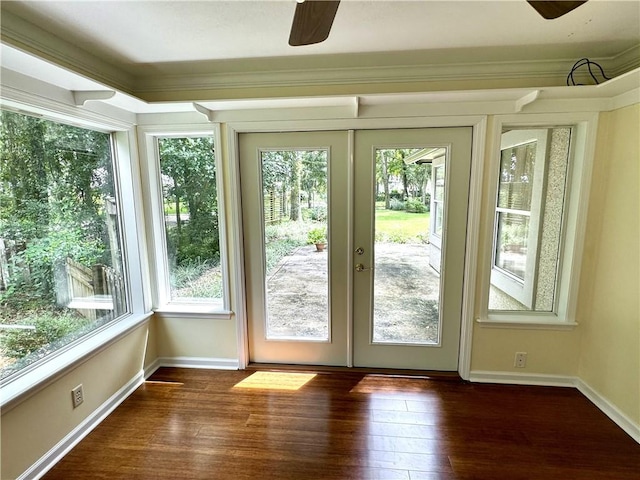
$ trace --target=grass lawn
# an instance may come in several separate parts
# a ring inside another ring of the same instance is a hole
[[[399,243],[406,243],[416,241],[420,241],[427,242],[429,231],[429,227],[430,213],[410,213],[403,211],[376,209],[375,215],[376,223],[375,227],[376,231],[376,239],[382,241],[395,241]]]

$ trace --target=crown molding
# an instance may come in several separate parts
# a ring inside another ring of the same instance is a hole
[[[190,101],[254,98],[276,98],[298,96],[375,94],[506,88],[534,88],[564,86],[569,72],[576,59],[569,50],[559,48],[548,58],[549,52],[540,46],[454,49],[261,58],[158,64],[114,64],[3,9],[0,38],[2,42],[98,82],[108,88],[129,94],[147,102]],[[609,77],[616,77],[640,66],[640,44],[611,56],[590,58],[602,66]],[[592,83],[585,68],[574,75],[580,83]],[[584,51],[587,55],[591,48],[587,44]]]
[[[165,76],[151,76],[137,79],[134,95],[147,101],[185,100],[187,95],[193,100],[202,100],[214,98],[241,98],[244,91],[255,89],[260,91],[261,96],[279,96],[278,89],[289,89],[290,94],[302,95],[314,88],[322,88],[326,94],[387,93],[390,87],[402,92],[457,89],[453,82],[459,83],[461,89],[480,88],[493,83],[500,88],[517,88],[566,85],[567,75],[574,63],[573,59],[517,61],[444,64],[405,65],[331,68],[320,68],[304,70],[295,70],[207,73]],[[635,51],[628,51],[622,56],[623,66],[616,68],[615,58],[594,59],[615,76],[640,66],[640,60]],[[590,83],[586,71],[574,75],[579,82]]]
[[[73,44],[44,30],[37,26],[3,9],[1,17],[0,40],[4,43],[85,77],[124,92],[131,93],[134,82],[134,76]]]

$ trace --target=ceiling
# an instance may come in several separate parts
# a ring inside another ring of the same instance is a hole
[[[369,75],[365,68],[398,68],[396,75],[407,74],[407,67],[434,65],[461,66],[456,75],[464,76],[464,66],[526,64],[528,69],[540,65],[562,71],[565,76],[573,61],[586,57],[606,62],[625,54],[633,60],[611,67],[626,71],[640,65],[640,2],[633,0],[624,1],[592,0],[557,20],[545,20],[524,0],[488,1],[377,1],[342,0],[329,37],[324,43],[294,48],[288,45],[288,37],[296,4],[295,0],[235,1],[5,1],[1,1],[3,42],[57,63],[88,77],[144,97],[144,92],[163,89],[221,87],[217,82],[252,82],[245,75],[279,71],[277,85],[312,83],[314,78],[302,78],[303,72],[341,71],[346,81],[355,81],[356,69],[360,69],[361,81]],[[325,77],[313,74],[320,81]]]
[[[414,50],[518,46],[535,45],[548,55],[559,48],[578,56],[584,45],[588,45],[592,56],[609,56],[640,42],[640,4],[636,1],[591,1],[563,17],[550,21],[544,19],[524,1],[372,1],[342,0],[328,41],[311,46],[291,47],[287,41],[296,4],[295,0],[263,1],[157,1],[9,1],[3,8],[33,22],[46,30],[126,69],[134,65],[217,60],[227,59]]]

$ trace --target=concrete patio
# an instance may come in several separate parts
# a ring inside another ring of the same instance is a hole
[[[377,243],[376,248],[376,258],[374,288],[374,341],[382,342],[437,343],[439,276],[429,265],[429,245],[420,244]],[[300,247],[281,260],[267,280],[267,289],[270,336],[321,339],[328,339],[328,276],[327,269],[328,251],[316,252],[314,245]]]

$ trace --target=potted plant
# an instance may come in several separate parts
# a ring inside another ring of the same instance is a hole
[[[314,228],[308,232],[308,244],[315,244],[316,250],[320,252],[324,250],[327,242],[326,237],[326,232],[324,228]]]

